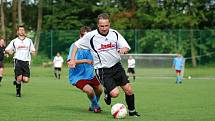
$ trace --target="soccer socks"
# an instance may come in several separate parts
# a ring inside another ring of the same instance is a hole
[[[180,76],[176,76],[176,82],[177,84],[182,82],[182,77]]]
[[[131,111],[135,110],[134,98],[134,94],[132,95],[125,95],[126,101],[128,108],[129,111]]]
[[[96,108],[100,107],[98,103],[96,95],[95,97],[94,95],[91,101],[91,106],[96,107]]]
[[[136,110],[135,111],[135,106],[134,99],[135,101],[134,97],[135,99],[134,95],[135,94],[131,95],[126,95],[126,102],[128,106],[129,114],[129,116],[139,117],[140,116]]]
[[[176,76],[176,83],[180,82],[179,81],[179,76]]]
[[[55,72],[54,74],[57,79],[57,73]]]
[[[60,79],[60,74],[58,74],[58,79]]]
[[[134,82],[136,77],[134,76],[133,76],[133,77]]]
[[[21,97],[21,82],[17,81],[16,82],[16,95],[17,97]]]

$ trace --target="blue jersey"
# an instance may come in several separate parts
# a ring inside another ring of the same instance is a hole
[[[184,65],[184,58],[182,57],[175,57],[173,61],[173,64],[176,70],[182,70]]]
[[[69,80],[72,85],[76,85],[76,83],[80,80],[89,80],[93,79],[94,75],[93,70],[94,72],[94,68],[92,64],[83,63],[81,64],[77,64],[75,68],[70,68],[69,71]],[[76,60],[80,60],[85,59],[92,60],[93,62],[93,58],[90,52],[90,50],[86,50],[80,49],[78,48],[75,58]],[[70,47],[69,55],[67,56],[67,60],[70,60],[71,59],[71,55],[73,47],[74,44],[73,43]]]

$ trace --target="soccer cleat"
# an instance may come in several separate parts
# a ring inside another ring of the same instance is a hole
[[[21,97],[21,93],[17,93],[16,96],[17,97]]]
[[[94,111],[95,110],[91,107],[89,107],[88,110],[88,111],[92,112],[90,111]]]
[[[111,95],[109,94],[105,94],[104,99],[107,105],[110,105],[111,103]]]
[[[100,107],[95,107],[94,109],[94,113],[100,113],[102,111]]]
[[[138,112],[134,111],[136,112],[129,112],[129,116],[139,117],[140,115],[139,116]]]

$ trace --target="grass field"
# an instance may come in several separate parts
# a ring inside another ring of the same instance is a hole
[[[112,107],[106,105],[103,100],[103,94],[100,102],[104,112],[97,114],[87,111],[89,103],[85,94],[68,83],[67,72],[67,68],[63,68],[63,74],[61,80],[54,79],[52,68],[32,67],[31,83],[23,85],[22,93],[23,93],[22,97],[20,98],[15,97],[15,88],[12,84],[13,76],[13,68],[5,68],[4,78],[0,88],[0,121],[108,121],[115,120],[110,114],[110,108]],[[149,69],[145,70],[138,69],[137,72],[139,76],[136,81],[131,83],[135,93],[136,101],[136,109],[142,116],[138,118],[128,116],[123,120],[130,121],[210,121],[215,120],[215,79],[194,78],[197,77],[213,77],[214,75],[215,69],[211,68],[204,68],[200,69],[187,69],[187,75],[192,75],[193,78],[189,80],[185,79],[181,85],[175,85],[175,79],[172,75],[168,78],[148,78],[151,76],[143,76],[155,71]],[[125,104],[123,92],[119,97],[112,100],[112,104],[120,102]]]

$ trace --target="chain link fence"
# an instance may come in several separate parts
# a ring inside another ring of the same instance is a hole
[[[160,54],[165,53],[167,54],[180,52],[187,60],[190,64],[193,56],[194,56],[198,64],[206,64],[212,62],[215,58],[215,30],[181,30],[183,29],[175,30],[163,30],[157,29],[150,30],[137,29],[133,30],[118,30],[125,38],[131,47],[130,53],[136,54],[141,53],[155,53]],[[51,59],[52,59],[57,52],[61,52],[65,57],[68,52],[69,48],[72,43],[78,39],[78,34],[79,30],[68,30],[66,31],[61,30],[57,31],[46,31],[41,33],[41,37],[39,49],[39,54],[46,56]]]

